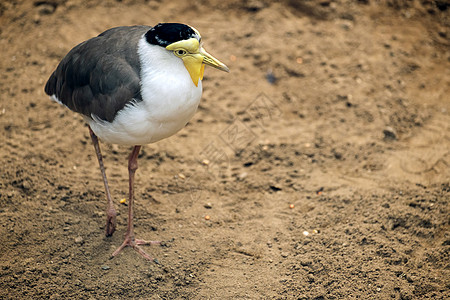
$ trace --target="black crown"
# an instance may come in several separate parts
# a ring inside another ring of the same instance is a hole
[[[184,24],[176,23],[159,23],[151,29],[146,33],[146,40],[151,44],[157,45],[165,47],[175,42],[188,39],[193,37],[199,39],[198,34],[189,26]]]

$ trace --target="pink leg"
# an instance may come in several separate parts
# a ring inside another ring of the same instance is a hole
[[[143,240],[135,239],[134,235],[133,222],[133,215],[134,193],[134,176],[136,171],[138,167],[137,160],[138,156],[141,146],[134,146],[129,158],[128,166],[129,174],[129,195],[128,220],[127,229],[124,241],[120,247],[112,254],[113,257],[123,250],[124,247],[129,246],[136,250],[140,254],[145,258],[149,260],[153,259],[138,245],[145,245],[158,244],[161,242],[155,241],[147,241]]]
[[[111,196],[104,167],[102,156],[99,145],[98,139],[97,137],[90,127],[89,128],[90,135],[96,152],[96,153],[99,164],[103,179],[107,200],[107,204],[106,215],[107,215],[105,232],[106,236],[111,236],[114,232],[116,228],[116,219],[117,213],[114,206]]]

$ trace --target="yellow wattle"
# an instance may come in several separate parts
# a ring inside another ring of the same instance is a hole
[[[206,64],[202,64],[201,67],[200,76],[200,80],[203,80],[205,65]]]
[[[201,55],[189,55],[182,58],[185,66],[190,75],[191,78],[196,87],[197,85],[198,87],[198,81],[203,78],[204,69],[203,58]]]

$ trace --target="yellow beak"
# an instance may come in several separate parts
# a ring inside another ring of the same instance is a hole
[[[204,70],[205,64],[213,67],[223,71],[229,72],[229,68],[224,64],[204,50],[202,46],[199,43],[197,39],[193,38],[187,40],[176,42],[167,46],[166,49],[172,51],[183,50],[188,53],[180,56],[194,84],[198,87],[198,81],[203,79]]]
[[[203,47],[200,47],[200,53],[203,57],[203,64],[206,64],[211,66],[217,69],[227,72],[229,72],[229,68],[224,64],[207,52],[205,51]]]

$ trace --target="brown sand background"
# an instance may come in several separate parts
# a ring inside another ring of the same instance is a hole
[[[136,1],[49,0],[39,1],[3,0],[0,4],[0,299],[419,299],[450,298],[449,234],[450,162],[450,25],[449,1],[364,0],[306,1]],[[127,207],[118,201],[128,195],[126,159],[130,148],[102,144],[110,184],[119,212],[117,233],[111,238],[104,237],[105,197],[95,155],[83,118],[48,99],[42,88],[59,61],[73,46],[113,26],[165,22],[188,23],[201,31],[207,50],[230,66],[230,75],[207,67],[201,106],[192,121],[177,136],[143,148],[136,180],[136,233],[139,238],[163,240],[163,245],[147,248],[159,263],[145,261],[129,248],[111,261],[108,256],[121,243],[126,224]]]

